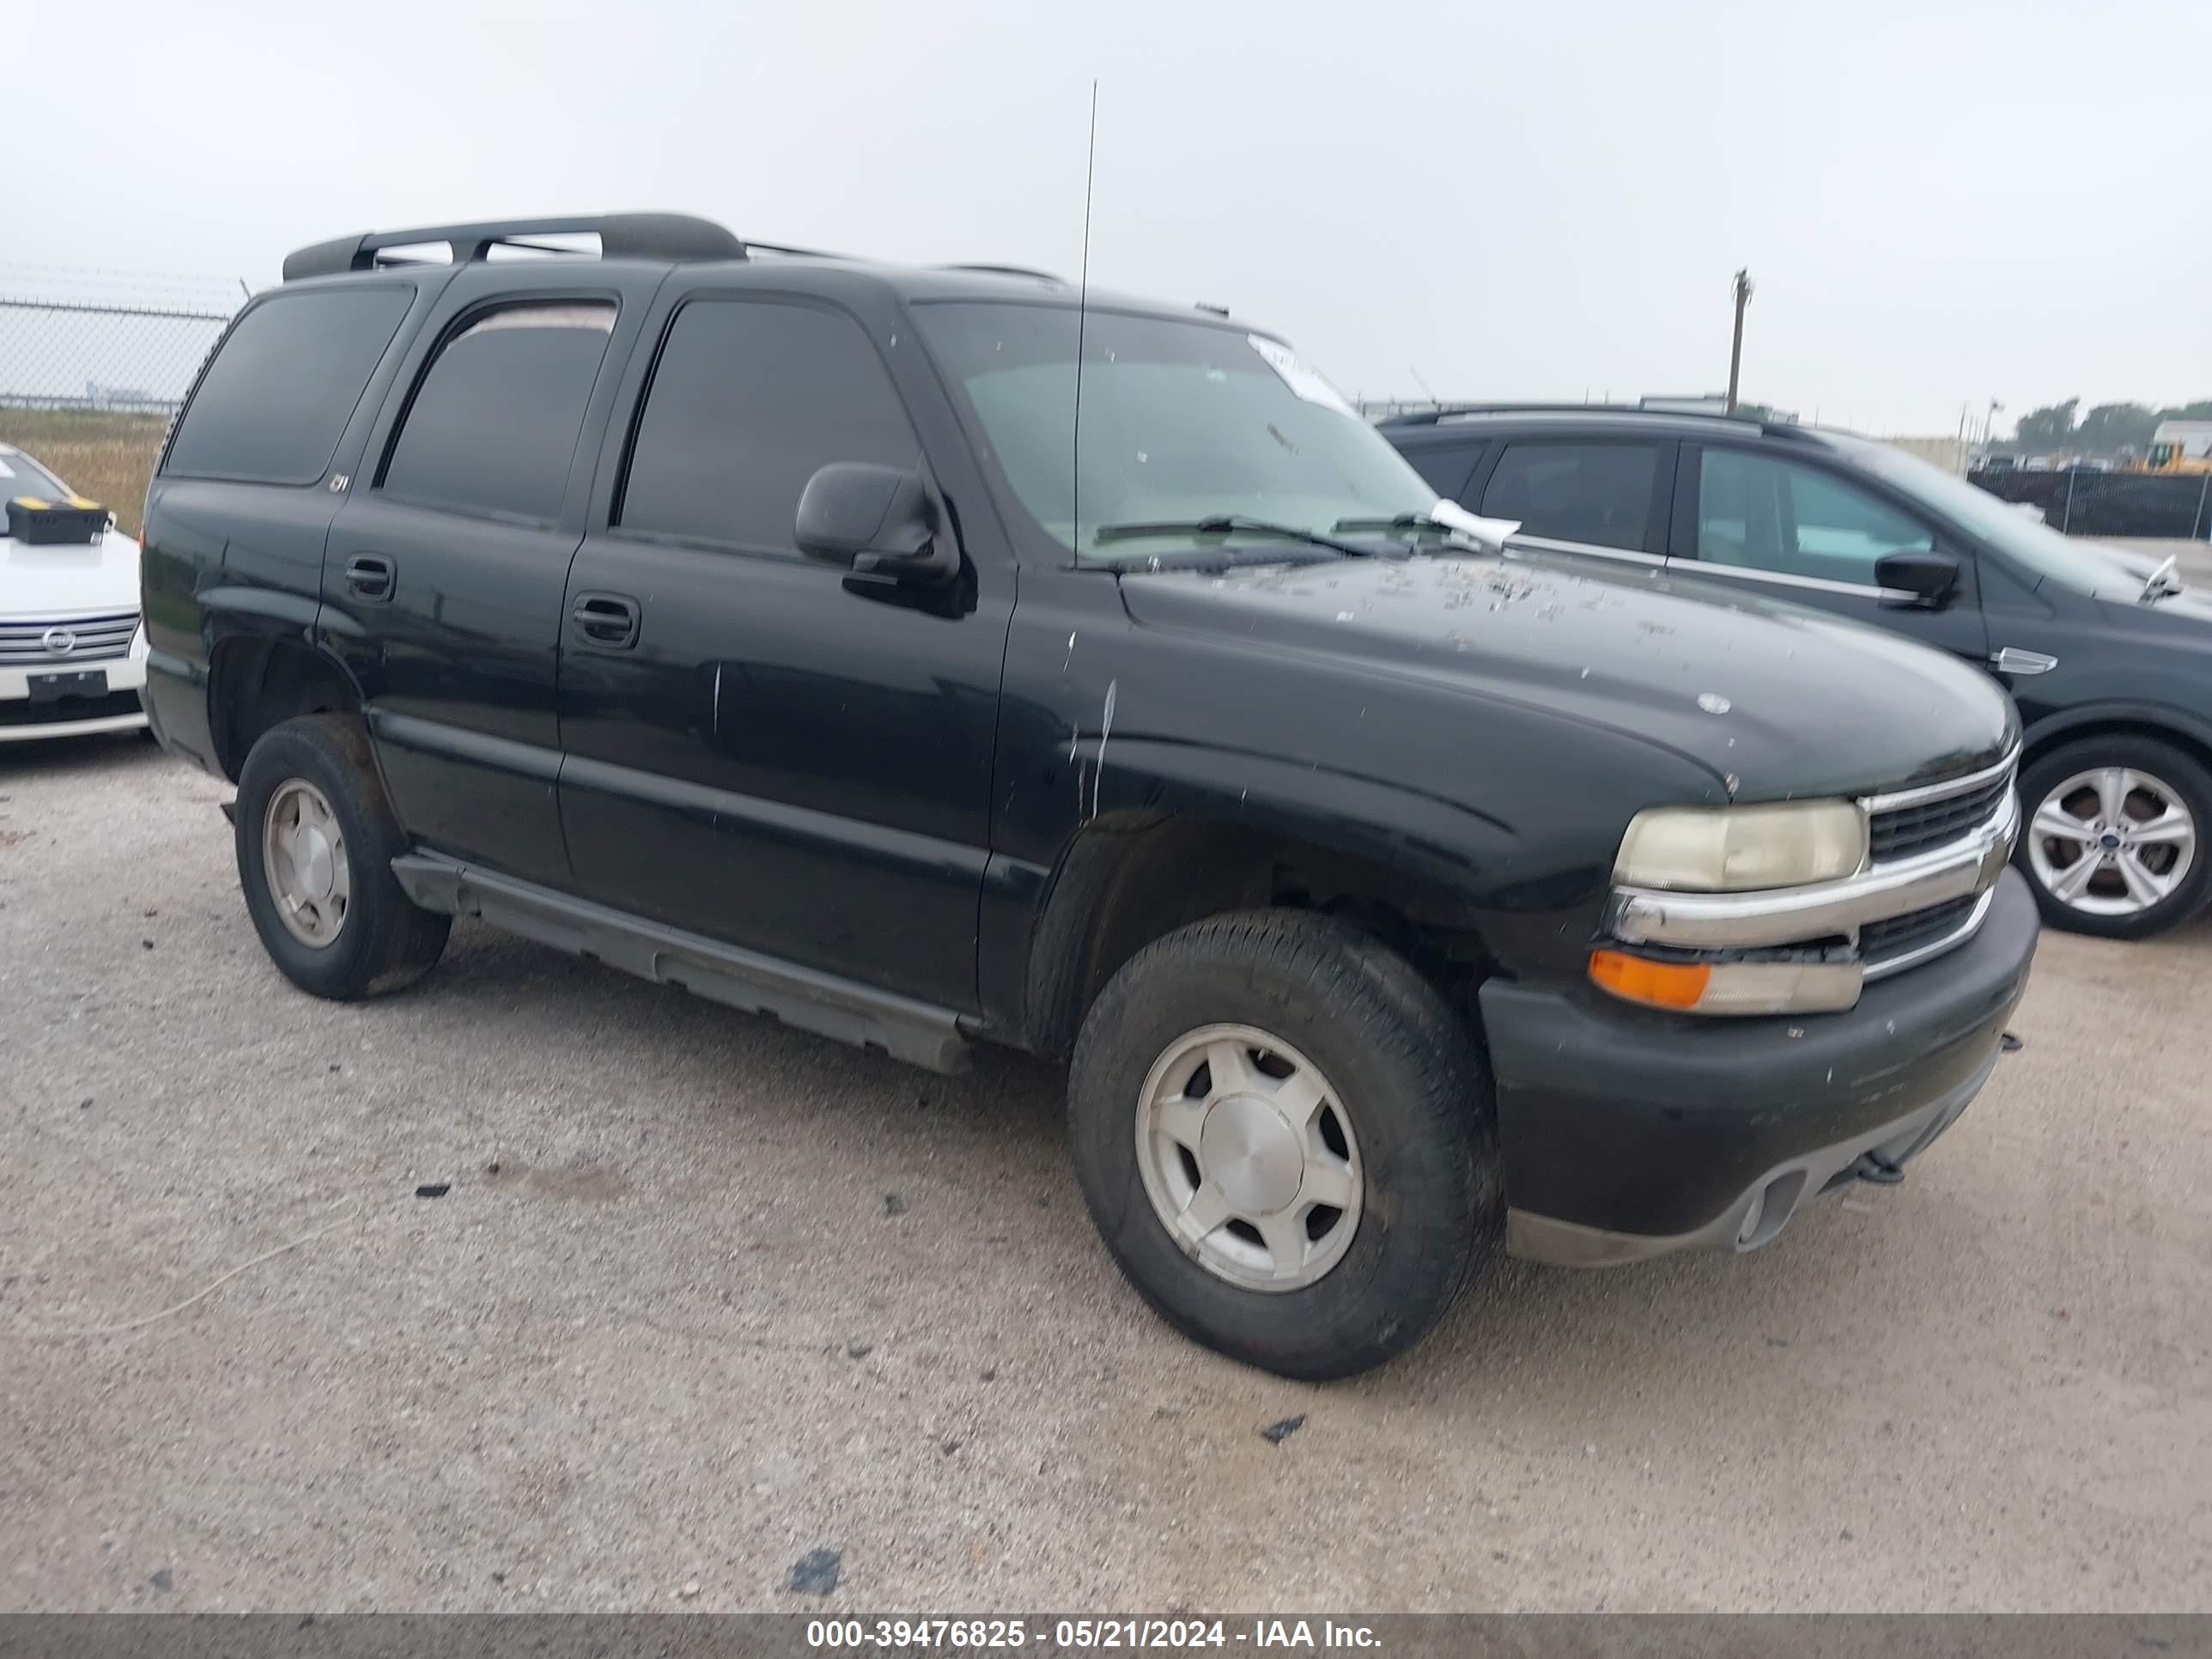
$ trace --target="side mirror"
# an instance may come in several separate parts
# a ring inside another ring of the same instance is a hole
[[[811,559],[848,567],[861,574],[885,574],[926,581],[943,580],[958,571],[958,554],[939,526],[938,508],[919,472],[866,463],[832,463],[816,471],[804,489],[796,512],[795,540],[799,550]]]
[[[1956,557],[1942,553],[1911,551],[1893,553],[1879,557],[1875,567],[1876,583],[1883,588],[1902,591],[1915,596],[1911,603],[1925,608],[1940,608],[1950,599],[1958,587],[1961,565]]]

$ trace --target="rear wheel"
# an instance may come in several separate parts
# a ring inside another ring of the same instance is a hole
[[[2158,739],[2128,733],[2082,738],[2041,755],[2022,775],[2019,789],[2026,817],[2016,856],[2034,888],[2045,920],[2056,927],[2108,937],[2134,939],[2161,932],[2201,910],[2212,895],[2212,775],[2190,753]]]
[[[1073,1159],[1088,1206],[1119,1267],[1156,1310],[1188,1336],[1229,1356],[1285,1376],[1322,1381],[1372,1368],[1413,1344],[1447,1310],[1495,1243],[1500,1203],[1486,1073],[1463,1021],[1413,967],[1369,936],[1322,917],[1260,911],[1202,921],[1154,943],[1116,974],[1086,1017],[1071,1070],[1069,1105]]]
[[[315,714],[287,720],[257,740],[242,769],[234,817],[237,862],[249,911],[269,956],[295,984],[317,996],[348,1000],[398,990],[420,978],[440,958],[450,929],[450,918],[422,909],[409,901],[391,872],[391,860],[405,850],[404,838],[386,805],[360,725],[346,715]]]

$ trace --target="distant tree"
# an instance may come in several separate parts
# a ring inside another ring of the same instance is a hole
[[[2095,405],[2082,418],[2074,435],[2072,447],[2084,454],[2107,458],[2124,448],[2140,452],[2147,447],[2161,416],[2160,412],[2134,402]]]
[[[2059,404],[2036,409],[2020,417],[2015,432],[2015,444],[2021,451],[2031,453],[2050,453],[2070,447],[2075,431],[2075,412],[2081,399],[2073,397]]]
[[[2019,419],[2013,444],[2024,453],[2074,453],[2108,458],[2125,450],[2140,454],[2148,447],[2160,422],[2168,420],[2212,420],[2212,398],[2156,409],[2128,401],[2094,406],[2076,422],[2079,398],[2033,410]]]

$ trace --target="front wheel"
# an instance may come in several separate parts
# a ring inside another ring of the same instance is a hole
[[[1464,1022],[1414,968],[1373,939],[1328,919],[1291,912],[1253,912],[1201,921],[1153,943],[1116,974],[1087,1015],[1071,1066],[1069,1110],[1074,1166],[1090,1211],[1118,1266],[1152,1306],[1185,1334],[1231,1357],[1291,1377],[1325,1381],[1370,1369],[1413,1345],[1442,1317],[1496,1242],[1500,1203],[1487,1075]]]
[[[270,957],[297,987],[320,997],[348,1000],[380,994],[410,984],[435,964],[447,942],[451,918],[421,909],[408,899],[391,871],[391,860],[406,849],[405,839],[386,805],[361,726],[345,716],[324,714],[294,718],[272,727],[256,742],[241,771],[234,815],[236,859],[249,912]]]
[[[2212,896],[2212,860],[2204,838],[2212,829],[2212,774],[2191,754],[2157,738],[2124,733],[2081,738],[2041,755],[2021,776],[2020,793],[2025,819],[2016,858],[2031,881],[2046,921],[2057,927],[2112,938],[2138,939],[2165,931],[2200,911]]]

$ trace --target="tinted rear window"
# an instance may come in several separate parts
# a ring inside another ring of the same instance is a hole
[[[558,517],[586,406],[614,323],[612,302],[562,302],[507,306],[472,319],[440,349],[410,404],[380,483],[386,492],[411,501],[543,524]]]
[[[411,302],[411,288],[383,287],[281,295],[258,305],[240,319],[210,367],[179,424],[163,469],[166,474],[295,484],[315,483],[325,472],[349,419]]]
[[[1480,511],[1487,516],[1518,520],[1525,534],[1631,550],[1644,548],[1658,465],[1656,447],[1632,443],[1552,443],[1516,441],[1509,445],[1485,489]]]
[[[1479,442],[1411,446],[1401,451],[1406,459],[1441,498],[1459,502],[1486,446]]]

